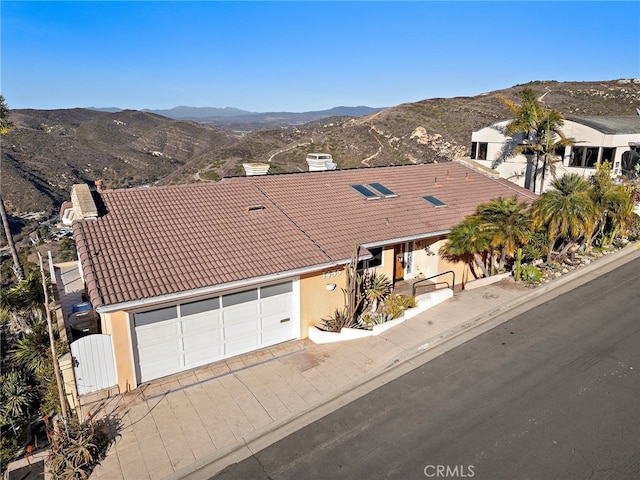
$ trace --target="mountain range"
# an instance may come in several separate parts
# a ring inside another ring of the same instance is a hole
[[[231,108],[219,109],[180,107],[166,111],[145,111],[110,109],[12,110],[9,117],[17,127],[2,138],[2,195],[10,214],[31,211],[56,212],[62,202],[69,199],[72,184],[102,179],[108,188],[123,188],[141,185],[214,181],[224,176],[243,175],[242,164],[246,162],[266,162],[271,164],[269,173],[307,171],[306,154],[312,152],[330,152],[339,168],[369,167],[393,164],[443,162],[469,155],[471,132],[510,116],[510,112],[495,95],[500,94],[517,102],[519,92],[525,87],[531,87],[542,97],[544,104],[569,116],[622,115],[635,114],[640,102],[640,80],[621,79],[595,82],[571,82],[537,81],[471,97],[433,98],[382,109],[363,107],[341,107],[321,112],[291,113],[253,113]]]

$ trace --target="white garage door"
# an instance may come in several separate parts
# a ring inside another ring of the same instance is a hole
[[[297,338],[299,331],[299,316],[294,311],[293,281],[264,286],[207,299],[172,306],[134,314],[134,326],[137,345],[137,357],[138,377],[141,383],[236,355]]]

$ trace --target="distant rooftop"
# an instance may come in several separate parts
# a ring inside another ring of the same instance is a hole
[[[640,134],[640,116],[634,115],[628,115],[624,116],[592,116],[588,117],[566,116],[566,119],[595,129],[605,134]]]

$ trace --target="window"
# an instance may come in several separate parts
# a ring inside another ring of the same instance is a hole
[[[292,282],[285,282],[279,284],[262,287],[260,288],[261,294],[261,298],[265,298],[273,296],[292,292]]]
[[[488,142],[472,142],[471,155],[471,159],[483,160],[487,160],[487,156]]]
[[[607,162],[609,162],[612,166],[614,163],[615,153],[616,149],[614,148],[602,148],[602,154],[601,161],[602,163]]]
[[[177,317],[177,306],[172,306],[134,314],[134,323],[136,327],[138,327],[175,318]]]
[[[599,148],[597,147],[587,147],[586,150],[586,155],[584,165],[586,167],[596,168],[595,167],[598,161],[598,154]]]
[[[375,248],[368,248],[368,249],[372,256],[370,259],[360,261],[358,264],[357,269],[360,270],[381,267],[383,264],[383,251],[384,251],[382,247]]]
[[[258,297],[257,289],[253,289],[222,296],[222,303],[224,307],[227,307],[259,299]]]
[[[368,200],[373,200],[378,199],[381,197],[380,196],[365,186],[363,185],[351,185],[351,187],[363,196]]]
[[[429,203],[435,207],[446,207],[447,205],[446,203],[433,196],[429,195],[427,196],[423,196],[422,198]]]
[[[580,167],[595,168],[598,161],[598,155],[600,148],[596,147],[576,146],[572,147],[570,161],[569,165],[575,167]],[[614,150],[612,149],[603,149],[606,150]],[[603,159],[604,157],[604,150],[603,152]]]
[[[181,316],[186,316],[200,313],[213,310],[219,309],[219,297],[214,297],[214,298],[186,303],[180,305],[180,310]]]
[[[383,195],[386,199],[387,198],[397,197],[398,195],[380,183],[370,183],[372,184],[367,185],[372,188],[376,191]]]

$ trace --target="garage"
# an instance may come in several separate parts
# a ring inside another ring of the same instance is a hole
[[[299,315],[295,306],[293,289],[298,282],[292,280],[228,293],[217,296],[144,311],[133,314],[136,349],[136,367],[139,384],[213,362],[299,337]]]

